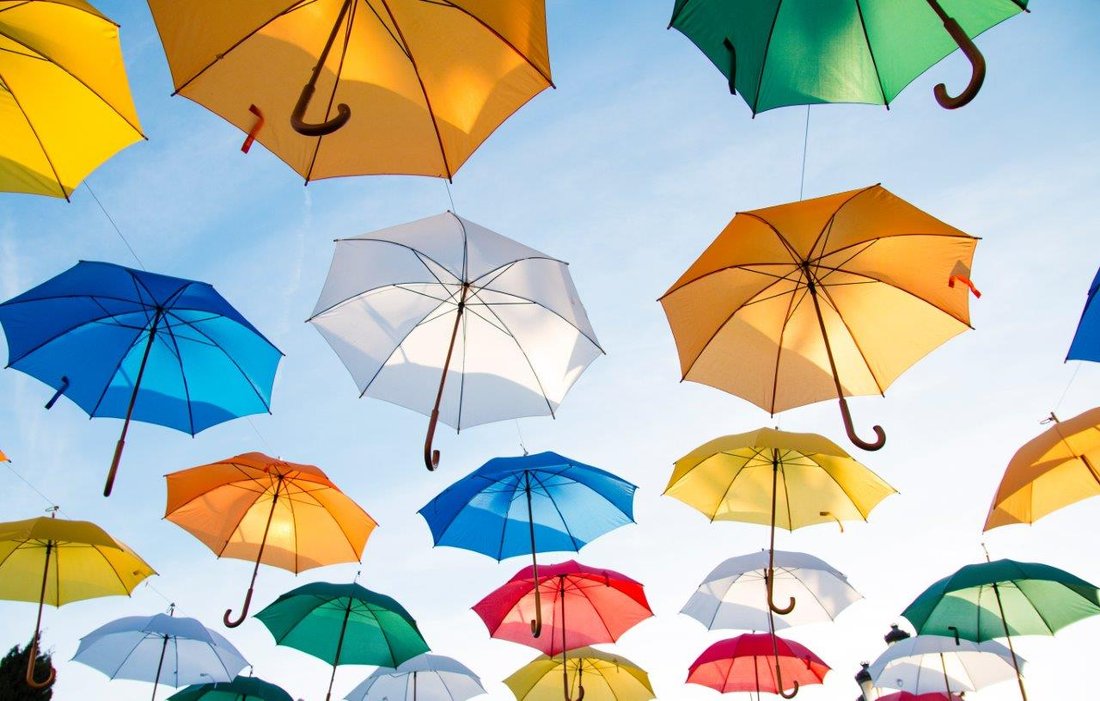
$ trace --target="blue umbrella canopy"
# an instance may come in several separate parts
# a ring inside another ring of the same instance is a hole
[[[1086,360],[1100,362],[1100,302],[1096,301],[1097,293],[1100,288],[1100,271],[1099,269],[1089,289],[1087,300],[1073,340],[1066,359]]]
[[[8,366],[29,374],[57,390],[48,407],[63,393],[90,415],[126,419],[105,494],[109,493],[130,419],[161,425],[194,435],[210,426],[242,416],[270,411],[270,394],[281,353],[208,283],[156,274],[108,263],[81,261],[69,270],[1,304],[0,317],[9,348]]]

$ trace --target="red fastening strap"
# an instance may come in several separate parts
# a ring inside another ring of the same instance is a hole
[[[975,286],[971,280],[967,277],[959,274],[954,274],[949,277],[948,284],[949,287],[954,288],[956,279],[969,288],[976,298],[980,298],[982,296],[980,291]]]
[[[249,108],[250,112],[256,115],[257,119],[254,125],[248,134],[241,148],[242,153],[248,153],[257,135],[265,123],[265,120],[262,112],[256,105],[252,104]]]

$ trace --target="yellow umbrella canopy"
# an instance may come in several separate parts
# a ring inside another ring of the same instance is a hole
[[[53,675],[42,683],[32,678],[43,605],[58,606],[80,600],[116,595],[129,595],[140,582],[156,572],[123,543],[114,539],[99,527],[89,522],[41,517],[20,521],[0,523],[0,600],[39,602],[38,615],[26,675],[27,683],[38,689],[52,683]]]
[[[992,503],[983,531],[1010,524],[1031,523],[1059,509],[1087,498],[1100,495],[1100,406],[1062,422],[1052,413],[1049,420],[1052,424],[1050,428],[1021,447],[1009,462]]]
[[[150,0],[150,6],[168,59],[177,93],[196,101],[256,138],[307,180],[363,174],[418,174],[451,178],[477,147],[509,116],[551,83],[544,0],[267,0]]]
[[[877,441],[862,441],[853,430],[845,396],[881,394],[904,370],[945,341],[970,327],[968,287],[975,291],[968,276],[977,239],[934,218],[877,185],[815,199],[739,213],[660,300],[675,338],[684,379],[713,386],[746,399],[773,413],[837,396],[849,436],[858,447],[873,451],[883,446],[886,435],[876,426]]]
[[[518,701],[561,701],[563,697],[568,701],[578,701],[581,696],[587,701],[647,701],[655,698],[647,673],[629,660],[589,647],[582,647],[572,652],[564,667],[560,659],[543,655],[521,668],[504,680]]]
[[[143,138],[130,92],[122,59],[117,26],[84,0],[0,0],[0,133],[5,134],[0,151],[0,190],[67,198],[89,173],[121,149]]]

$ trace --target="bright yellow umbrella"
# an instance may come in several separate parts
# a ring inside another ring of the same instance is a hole
[[[877,186],[737,214],[717,238],[661,299],[675,338],[684,379],[714,386],[743,398],[773,413],[837,396],[848,434],[853,443],[866,450],[882,448],[886,434],[876,425],[876,442],[861,441],[853,429],[845,396],[880,394],[906,369],[944,341],[969,328],[968,287],[977,294],[968,277],[977,239],[944,223]]]
[[[0,599],[6,600],[39,602],[36,628],[28,658],[26,682],[33,687],[40,688],[52,684],[54,673],[42,683],[33,679],[34,663],[44,603],[55,606],[86,599],[116,595],[129,595],[139,582],[156,573],[137,554],[90,522],[41,517],[20,521],[0,523]]]
[[[571,652],[565,667],[560,659],[543,655],[521,668],[504,680],[518,701],[561,701],[563,697],[568,701],[579,701],[582,696],[585,701],[647,701],[655,698],[647,673],[629,660],[589,647],[582,647]]]
[[[1100,406],[1063,422],[1052,413],[1048,421],[1053,424],[1049,429],[1022,446],[1009,462],[992,503],[983,531],[1009,524],[1031,523],[1059,509],[1087,498],[1100,495]]]
[[[774,612],[784,614],[793,610],[794,599],[783,609],[772,602],[771,573],[773,569],[775,530],[777,526],[789,530],[832,521],[865,520],[876,505],[896,490],[829,440],[816,434],[796,433],[762,428],[752,432],[721,437],[700,446],[676,462],[665,493],[695,508],[712,520],[740,521],[770,526],[768,602]]]
[[[451,178],[472,152],[507,118],[538,93],[552,85],[546,31],[545,0],[448,0],[444,2],[413,0],[149,0],[168,60],[177,92],[199,103],[250,134],[246,149],[254,137],[308,180],[362,174],[419,174]]]
[[[0,190],[67,197],[92,170],[123,148],[143,138],[126,78],[116,25],[84,0],[0,0],[0,133],[5,134],[0,149]]]

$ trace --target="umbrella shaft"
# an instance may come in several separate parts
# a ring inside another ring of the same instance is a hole
[[[37,645],[40,632],[41,621],[47,588],[50,558],[53,547],[53,541],[47,541],[44,568],[35,630],[28,655],[28,663],[26,673],[26,680],[33,686],[34,669],[37,656]],[[58,592],[58,601],[60,601],[60,592]]]
[[[166,652],[169,636],[165,635],[155,677],[151,701],[155,701],[157,689]]]
[[[1001,598],[997,584],[993,583],[992,587],[997,601],[1004,631],[1014,666],[1021,695],[1023,701],[1028,701],[1028,699],[1018,661],[1012,642]]]
[[[163,315],[163,311],[158,308],[154,316],[149,332],[149,336],[134,384],[131,396],[126,413],[124,423],[120,437],[117,443],[113,460],[109,472],[104,490],[104,496],[110,496],[121,458],[123,448],[143,376],[154,343],[157,327]]]
[[[345,613],[333,663],[333,668],[328,689],[326,696],[326,701],[330,701],[332,688],[337,667],[339,663],[339,659],[342,649],[353,600],[350,594],[348,604]]]

